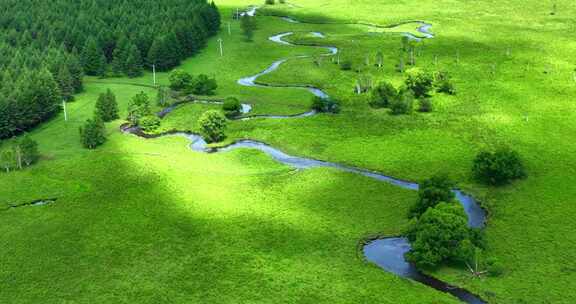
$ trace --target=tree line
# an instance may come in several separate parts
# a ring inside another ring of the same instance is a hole
[[[82,81],[83,75],[100,76],[123,76],[136,77],[154,65],[160,72],[175,67],[184,59],[195,54],[204,46],[208,38],[219,31],[221,21],[217,6],[204,0],[126,0],[122,1],[102,0],[60,0],[46,1],[24,0],[8,0],[0,2],[0,99],[0,139],[8,138],[24,132],[51,117],[59,111],[62,100],[72,101],[75,94],[83,90]]]

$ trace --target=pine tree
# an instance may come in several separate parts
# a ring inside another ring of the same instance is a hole
[[[81,142],[83,146],[88,149],[94,149],[99,146],[103,144],[106,140],[106,134],[104,122],[100,118],[96,117],[92,119],[87,120],[83,127],[82,126],[79,130],[81,138]]]
[[[122,37],[119,41],[116,47],[113,52],[113,58],[111,66],[114,74],[119,75],[123,74],[126,70],[126,63],[128,52],[128,41],[126,37]]]
[[[52,75],[46,68],[35,74],[31,81],[32,81],[29,93],[32,95],[30,101],[36,109],[38,119],[43,120],[49,118],[60,110],[61,93],[57,83],[54,79]]]
[[[99,118],[104,122],[112,121],[119,118],[117,101],[115,95],[109,88],[106,93],[100,94],[96,104],[95,116]]]
[[[66,65],[62,65],[59,70],[56,78],[60,89],[61,94],[63,99],[67,101],[71,101],[74,99],[74,95],[75,91],[73,81],[74,81],[71,74]]]
[[[142,61],[141,55],[139,49],[134,44],[130,44],[127,51],[127,55],[126,60],[124,64],[125,68],[124,70],[125,74],[129,77],[136,77],[141,76],[143,72]]]
[[[72,84],[75,93],[79,93],[83,91],[83,85],[82,81],[84,74],[83,68],[78,58],[77,51],[73,49],[73,52],[66,57],[66,63],[72,79]]]
[[[255,26],[255,22],[252,20],[253,18],[247,15],[245,15],[241,17],[241,28],[245,37],[245,40],[249,42],[253,40]]]
[[[81,58],[81,62],[84,70],[87,75],[94,76],[100,76],[104,75],[106,66],[106,60],[101,48],[99,46],[97,42],[94,38],[88,38],[82,51]]]

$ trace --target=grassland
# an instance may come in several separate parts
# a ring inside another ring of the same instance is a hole
[[[142,89],[154,96],[152,89],[127,83],[150,85],[151,74],[138,79],[87,79],[87,89],[70,107],[71,121],[64,123],[60,116],[31,133],[39,142],[43,158],[38,165],[21,172],[0,175],[0,204],[24,203],[41,198],[59,198],[53,206],[16,208],[0,214],[0,302],[13,303],[365,303],[457,303],[451,297],[387,273],[363,261],[355,246],[362,237],[372,234],[399,235],[407,224],[405,214],[416,194],[356,176],[326,169],[295,171],[277,164],[258,152],[247,150],[211,155],[187,151],[185,140],[176,136],[148,141],[119,133],[120,120],[108,125],[109,141],[95,152],[80,148],[77,127],[92,114],[97,94],[109,88],[117,94],[123,112],[130,97]],[[279,84],[315,84],[343,102],[343,112],[337,115],[324,115],[292,120],[256,120],[231,122],[227,141],[248,138],[265,141],[288,152],[373,169],[404,179],[420,180],[440,171],[448,173],[460,186],[482,198],[490,213],[487,235],[489,253],[506,264],[506,272],[497,278],[471,279],[461,268],[440,268],[435,275],[480,294],[491,303],[574,303],[576,223],[573,217],[576,175],[574,134],[576,117],[574,65],[576,54],[574,8],[569,1],[557,1],[558,13],[550,16],[551,4],[534,1],[413,1],[377,3],[373,1],[296,0],[297,7],[275,6],[279,12],[302,20],[345,23],[357,20],[387,25],[408,20],[424,20],[433,24],[437,38],[424,42],[416,65],[450,72],[456,81],[458,96],[434,96],[435,112],[392,117],[387,111],[368,108],[366,96],[353,95],[356,72],[342,72],[326,58],[319,67],[310,59],[293,59],[260,81]],[[367,74],[399,84],[403,76],[393,71],[400,45],[398,34],[368,35],[369,28],[352,25],[292,24],[273,17],[259,17],[259,28],[252,43],[243,42],[236,22],[232,22],[232,36],[223,28],[224,56],[220,57],[214,39],[201,54],[181,64],[186,71],[215,75],[220,85],[216,97],[234,96],[254,105],[254,114],[293,114],[308,110],[310,94],[303,90],[240,87],[235,80],[259,72],[280,58],[324,53],[320,48],[280,46],[266,39],[276,33],[294,31],[294,42],[334,45]],[[512,146],[524,157],[530,174],[527,180],[499,189],[486,188],[471,181],[468,167],[478,150],[500,145]],[[196,115],[211,105],[185,105],[166,117],[162,128],[193,130]],[[367,54],[374,55],[379,50],[385,54],[385,69],[361,66]],[[241,0],[218,0],[224,16],[253,2]],[[324,32],[327,38],[309,37],[310,30]],[[159,81],[166,83],[167,74],[159,74]]]

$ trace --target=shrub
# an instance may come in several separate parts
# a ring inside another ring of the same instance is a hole
[[[202,114],[198,122],[201,135],[203,135],[206,141],[210,143],[215,142],[219,142],[225,138],[225,131],[227,124],[227,120],[221,112],[213,110],[211,110]]]
[[[232,117],[236,116],[240,114],[242,109],[242,106],[240,102],[237,98],[233,97],[230,97],[226,98],[223,104],[223,110],[226,116],[228,117]]]
[[[411,251],[407,253],[407,259],[419,268],[430,268],[435,267],[446,261],[458,261],[469,260],[475,251],[475,245],[470,238],[470,230],[467,225],[467,218],[462,207],[455,203],[448,203],[442,202],[432,208],[429,208],[416,222],[411,228],[408,235],[412,245]]]
[[[480,152],[474,160],[472,170],[473,174],[478,181],[491,185],[497,186],[506,184],[516,179],[520,179],[526,177],[525,169],[522,160],[517,152],[507,149],[501,149],[494,152],[488,152],[486,151]]]
[[[380,82],[376,87],[372,89],[371,94],[371,98],[369,103],[372,107],[376,108],[380,108],[387,107],[398,97],[398,92],[396,88],[391,84],[387,82]]]
[[[389,106],[393,115],[408,114],[412,112],[413,107],[413,103],[414,97],[410,91],[409,91],[404,90],[399,93],[398,97],[393,100],[390,104]]]
[[[436,175],[422,182],[419,187],[417,203],[411,208],[410,213],[412,217],[419,217],[430,208],[433,208],[441,202],[453,202],[455,198],[455,195],[452,190],[453,184],[446,175]]]
[[[451,79],[450,75],[446,72],[437,72],[435,75],[434,79],[436,90],[437,92],[451,95],[455,95],[456,94],[456,90],[451,80]]]
[[[433,110],[433,105],[431,99],[427,97],[424,97],[419,99],[419,106],[418,111],[423,113],[432,112]]]
[[[96,103],[96,110],[95,115],[99,117],[103,122],[109,122],[119,118],[118,109],[118,105],[114,94],[109,88],[106,93],[100,94]]]
[[[275,0],[266,0],[265,3],[265,4],[270,5],[274,5],[275,4]]]
[[[149,115],[141,118],[139,122],[139,127],[146,132],[152,132],[156,130],[160,127],[161,122],[160,118],[154,115]]]
[[[315,96],[312,101],[312,105],[311,108],[319,112],[328,113],[337,113],[340,111],[340,107],[338,102],[330,98],[324,98],[317,96]]]
[[[169,78],[170,85],[168,86],[173,90],[178,91],[182,91],[186,90],[191,87],[193,79],[193,76],[187,72],[184,71],[180,69],[176,69],[170,73]]]
[[[429,96],[429,93],[433,86],[434,81],[433,76],[429,73],[421,69],[417,68],[411,68],[406,72],[407,76],[405,83],[406,87],[413,92],[414,96],[418,98]]]
[[[94,117],[96,118],[87,120],[85,124],[80,129],[81,142],[83,146],[88,149],[94,149],[99,146],[103,144],[106,140],[106,136],[104,122],[98,117]]]
[[[352,62],[349,60],[345,60],[340,63],[340,69],[344,71],[347,71],[352,70]]]
[[[486,270],[488,273],[488,275],[495,277],[500,276],[504,273],[505,269],[503,264],[496,258],[490,258],[485,261],[486,266]]]
[[[192,87],[192,93],[196,94],[197,95],[214,95],[217,88],[217,84],[215,79],[213,78],[209,78],[207,75],[201,74],[193,80]]]

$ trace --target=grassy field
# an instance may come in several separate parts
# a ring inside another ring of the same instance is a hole
[[[247,150],[211,155],[188,151],[186,139],[175,137],[147,140],[119,133],[120,120],[108,124],[109,142],[94,152],[80,148],[78,125],[91,116],[97,95],[110,87],[117,95],[124,117],[128,99],[142,90],[152,95],[150,74],[137,79],[87,79],[85,92],[70,107],[71,122],[58,117],[31,133],[40,144],[42,162],[21,172],[0,175],[0,205],[24,203],[43,198],[59,198],[50,206],[16,208],[0,214],[0,303],[458,303],[453,298],[385,272],[363,261],[356,248],[360,239],[371,234],[399,235],[407,225],[406,213],[416,194],[358,176],[327,169],[296,171],[276,163],[259,152]],[[573,78],[576,53],[574,3],[557,0],[557,15],[550,15],[552,3],[534,1],[439,1],[293,0],[294,6],[276,6],[274,12],[313,22],[347,23],[361,21],[385,25],[417,19],[432,23],[436,38],[422,43],[416,65],[452,73],[459,93],[455,96],[434,95],[435,112],[392,117],[386,110],[373,110],[367,104],[367,96],[352,93],[359,73],[342,71],[326,57],[318,67],[311,58],[291,59],[277,71],[258,80],[274,84],[315,84],[342,102],[342,113],[289,120],[260,119],[230,122],[227,142],[244,137],[264,141],[291,153],[377,170],[403,179],[420,180],[440,171],[448,173],[460,186],[481,198],[490,212],[487,234],[489,255],[499,258],[507,268],[501,277],[473,279],[460,268],[444,268],[434,272],[438,277],[476,292],[491,303],[573,303],[576,299],[573,282],[576,277],[576,221],[573,217],[576,177],[576,102],[576,83]],[[217,2],[223,13],[224,57],[219,57],[215,38],[200,55],[183,62],[181,69],[215,76],[219,84],[216,97],[234,96],[255,106],[253,114],[294,114],[308,110],[311,95],[303,89],[246,88],[235,84],[239,78],[258,73],[280,58],[322,54],[326,50],[302,46],[282,46],[267,40],[270,35],[293,30],[293,42],[337,46],[363,73],[400,84],[404,76],[394,71],[401,43],[398,33],[370,34],[370,27],[341,24],[293,24],[274,17],[258,17],[259,26],[252,43],[242,42],[238,22],[232,22],[230,36],[226,25],[235,9],[255,3],[245,0],[221,0]],[[525,160],[530,176],[524,181],[497,190],[473,183],[468,172],[472,160],[480,149],[508,145],[519,151]],[[162,129],[194,130],[198,114],[217,105],[184,104],[164,119]],[[385,69],[364,66],[365,57],[384,52]],[[310,37],[309,31],[323,32],[326,38]],[[166,84],[167,74],[159,74],[159,81]],[[412,27],[403,26],[397,30],[415,31]]]

